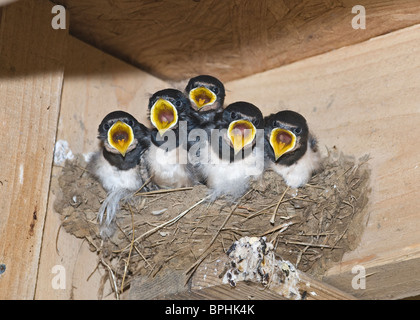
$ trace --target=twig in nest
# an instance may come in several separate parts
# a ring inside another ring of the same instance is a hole
[[[116,278],[112,269],[101,257],[101,263],[105,266],[106,266],[110,275],[111,280],[111,284],[113,285],[114,292],[116,296],[117,301],[118,300],[120,299],[118,290],[116,282]]]
[[[153,177],[153,175],[151,175],[144,183],[137,191],[135,191],[134,195],[136,195],[150,182]]]
[[[134,196],[138,194],[151,180],[153,178],[153,174],[146,182],[144,182],[142,186],[136,191],[132,194],[131,194],[128,196],[121,199],[121,200],[125,200],[132,195]]]
[[[191,190],[194,188],[190,187],[183,187],[181,188],[167,189],[163,189],[151,191],[145,192],[135,193],[135,195],[142,195],[140,196],[148,195],[152,195],[156,194],[167,193],[181,191]]]
[[[297,268],[302,258],[303,253],[309,248],[309,246],[305,246],[299,253],[295,264],[296,268]]]
[[[275,227],[270,230],[267,231],[260,235],[258,236],[261,237],[277,231],[280,230],[278,233],[282,233],[283,232],[290,226],[298,222],[296,221],[290,221],[279,225]]]
[[[348,230],[350,226],[350,224],[347,224],[347,225],[343,232],[339,236],[336,240],[333,246],[335,248],[338,243],[343,237],[344,235]],[[353,205],[349,202],[343,200],[342,202],[346,204],[352,208],[351,219],[352,219],[355,213],[355,210],[354,205]]]
[[[202,203],[210,197],[208,196],[199,201],[189,208],[178,215],[172,219],[146,232],[138,237],[134,240],[136,242],[154,233],[159,230],[176,222],[184,216],[190,211],[197,206]],[[128,246],[125,247],[117,252],[122,252],[128,249],[130,247]]]
[[[98,253],[100,251],[100,247],[99,249],[94,242],[94,240],[89,236],[85,236],[84,238],[88,243],[89,241],[89,244],[93,246]],[[102,243],[101,246],[102,248]]]
[[[270,220],[270,224],[274,225],[275,221],[275,217],[278,209],[286,193],[289,189],[289,186],[287,186],[287,187],[283,193],[278,203],[277,204],[276,208],[275,208],[272,216]]]
[[[130,213],[131,214],[132,230],[132,239],[130,244],[130,248],[127,260],[125,261],[125,265],[124,272],[120,289],[121,294],[123,292],[125,279],[130,261],[132,251],[134,244],[135,238],[134,221],[134,217],[132,209],[130,204],[128,204]]]
[[[152,267],[152,266],[146,258],[140,251],[135,244],[133,247],[139,255],[145,262],[151,269]],[[117,224],[117,225],[121,232],[125,237],[128,241],[131,241],[127,234],[125,233],[121,227]],[[113,251],[113,253],[120,252],[118,251]],[[134,231],[134,226],[133,229]]]
[[[247,207],[248,206],[238,206],[239,209],[243,209],[251,212],[255,212],[255,209]]]
[[[318,189],[325,190],[325,188],[316,184],[311,184],[307,183],[305,186],[305,187],[309,187]]]
[[[328,245],[318,244],[303,242],[296,241],[284,240],[277,240],[280,242],[287,244],[293,244],[306,246],[313,247],[327,248],[332,249],[342,249],[342,247],[330,246]]]
[[[55,247],[57,255],[60,256],[60,253],[58,247],[58,243],[59,235],[62,225],[61,223],[57,231],[55,242]]]
[[[241,221],[244,222],[245,222],[245,221],[253,218],[260,214],[264,211],[269,209],[275,206],[276,206],[276,204],[272,204],[270,205],[269,205],[259,210],[251,215],[247,216],[246,218]]]

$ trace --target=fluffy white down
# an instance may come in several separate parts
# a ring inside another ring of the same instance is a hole
[[[97,177],[101,183],[104,189],[108,192],[118,189],[125,189],[135,191],[141,187],[143,183],[139,171],[137,167],[127,170],[120,170],[114,166],[111,165],[103,156],[101,151],[97,156],[92,159],[92,161],[95,161],[94,168],[94,173]]]
[[[162,188],[176,188],[192,186],[192,183],[190,175],[187,169],[187,151],[179,147],[166,152],[162,149],[152,144],[146,154],[147,160],[150,170],[150,174],[153,175],[153,182]]]
[[[311,178],[313,173],[320,169],[321,163],[321,157],[319,152],[314,152],[310,147],[309,141],[307,151],[302,158],[298,160],[294,165],[288,166],[277,164],[273,162],[270,162],[270,168],[282,176],[288,186],[292,188],[297,188],[302,186],[306,184]]]
[[[211,190],[211,194],[213,199],[224,195],[233,199],[236,199],[243,195],[249,188],[250,181],[258,179],[262,175],[264,168],[264,159],[262,150],[254,147],[253,156],[249,156],[244,159],[237,160],[231,163],[228,159],[220,159],[214,151],[210,148],[210,160],[208,164],[202,164],[202,169],[207,177],[207,185]]]
[[[119,170],[110,164],[103,156],[102,151],[92,156],[90,165],[91,169],[103,187],[107,192],[107,196],[104,200],[98,212],[98,220],[100,224],[100,233],[103,238],[111,237],[114,232],[115,226],[113,223],[120,206],[120,201],[124,199],[125,201],[130,200],[133,193],[140,188],[143,184],[139,171],[137,167],[127,170]],[[104,219],[105,214],[106,214],[106,218]]]

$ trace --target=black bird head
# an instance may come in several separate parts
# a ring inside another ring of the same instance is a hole
[[[223,109],[224,100],[225,96],[225,89],[223,83],[215,77],[208,75],[200,75],[190,79],[185,89],[186,95],[188,96],[191,103],[191,107],[196,111],[200,113],[204,113],[208,111],[219,111]]]
[[[98,138],[103,141],[104,147],[103,153],[105,157],[112,165],[116,166],[120,169],[127,169],[133,167],[139,163],[140,155],[150,144],[150,139],[149,130],[135,119],[131,114],[123,111],[114,111],[105,116],[98,128],[99,133]]]
[[[152,124],[157,130],[161,136],[169,129],[176,129],[179,125],[179,121],[188,121],[190,109],[190,102],[181,91],[174,89],[164,89],[153,94],[149,101],[148,107],[150,120]]]
[[[225,108],[218,123],[218,127],[221,128],[227,129],[226,137],[224,137],[225,142],[228,143],[233,150],[235,155],[236,154],[245,148],[254,147],[256,140],[257,129],[263,129],[264,125],[263,116],[260,110],[253,104],[241,101],[230,104],[227,108]]]
[[[271,161],[289,166],[301,158],[306,153],[308,142],[309,132],[306,120],[302,115],[296,112],[288,110],[285,110],[268,116],[264,119],[265,123],[265,150],[267,155]]]

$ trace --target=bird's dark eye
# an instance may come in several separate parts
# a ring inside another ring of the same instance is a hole
[[[237,116],[236,112],[231,112],[230,117],[231,115],[231,119],[236,120],[238,118],[238,114]]]
[[[302,128],[298,127],[297,127],[293,129],[293,132],[296,134],[300,134],[302,132]]]
[[[181,107],[182,103],[180,100],[178,100],[175,102],[175,106],[177,107]]]
[[[106,122],[103,126],[104,129],[108,131],[110,127],[111,126],[107,123]]]
[[[219,92],[219,88],[218,87],[214,87],[213,90],[213,92],[217,95]]]
[[[278,126],[278,122],[275,120],[273,120],[272,125],[273,128]]]
[[[130,126],[131,128],[134,124],[133,121],[130,119],[123,119],[123,122]]]
[[[260,123],[260,120],[259,119],[255,119],[252,121],[255,126],[258,127]]]

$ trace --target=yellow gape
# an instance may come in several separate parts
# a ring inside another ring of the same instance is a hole
[[[275,160],[277,161],[281,156],[294,148],[296,144],[296,137],[291,131],[279,128],[276,128],[271,131],[270,140],[271,148],[272,146],[275,156]]]
[[[156,127],[161,136],[168,130],[175,126],[178,121],[178,114],[177,110],[174,105],[170,102],[162,98],[159,98],[152,107],[150,112],[151,112],[150,116],[152,125]]]
[[[189,95],[189,99],[195,103],[198,109],[200,109],[204,107],[205,106],[213,104],[216,100],[216,95],[210,90],[204,87],[198,87],[190,91]]]
[[[121,121],[117,121],[108,131],[108,143],[113,147],[120,152],[124,158],[127,150],[134,140],[133,131],[131,127],[125,123]]]
[[[228,137],[231,142],[234,149],[234,153],[236,154],[242,149],[246,146],[253,142],[256,135],[256,129],[254,125],[250,122],[246,120],[238,120],[231,122],[228,128]]]

